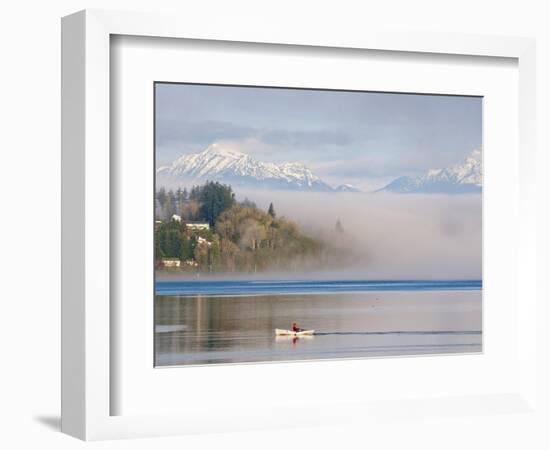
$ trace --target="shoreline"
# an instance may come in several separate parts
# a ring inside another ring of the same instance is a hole
[[[322,272],[324,271],[295,273],[281,272],[273,272],[251,273],[247,272],[205,273],[198,273],[194,275],[174,270],[170,272],[155,270],[155,282],[257,282],[322,282],[339,281],[348,282],[352,281],[369,282],[463,282],[467,281],[474,282],[480,282],[483,278],[473,277],[441,278],[419,277],[403,278],[377,276],[370,278],[364,273],[341,273],[334,271]]]

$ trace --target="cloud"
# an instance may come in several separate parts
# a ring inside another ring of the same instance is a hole
[[[252,139],[267,145],[314,150],[320,146],[334,145],[346,146],[353,142],[352,137],[343,132],[328,130],[295,130],[273,129],[261,129],[239,125],[230,122],[216,121],[212,120],[208,121],[194,122],[180,121],[164,119],[157,121],[157,142],[160,146],[177,143],[183,147],[198,144],[208,145],[219,140],[236,142],[240,140],[246,141]]]
[[[317,162],[311,166],[319,175],[348,178],[359,178],[363,177],[376,178],[394,177],[422,173],[428,169],[436,167],[430,159],[427,160],[412,152],[394,152],[390,158],[384,152],[364,151],[360,150],[349,154],[348,160],[345,153],[340,155],[340,159]]]
[[[276,145],[304,147],[314,151],[316,146],[336,145],[343,146],[347,146],[353,142],[352,137],[345,133],[339,131],[321,130],[303,131],[305,130],[293,131],[276,129],[265,131],[260,135],[261,140],[266,143]]]
[[[190,122],[183,120],[182,121],[163,119],[165,120],[157,120],[156,133],[157,144],[161,146],[174,145],[179,145],[182,149],[199,144],[206,146],[213,142],[223,139],[228,140],[243,139],[255,134],[257,131],[252,128],[227,122],[210,120],[212,121]]]

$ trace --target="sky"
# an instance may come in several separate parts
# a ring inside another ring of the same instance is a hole
[[[168,164],[181,155],[201,152],[215,142],[248,154],[260,161],[304,163],[325,182],[334,185],[349,183],[364,189],[376,188],[402,175],[419,175],[433,168],[440,168],[459,163],[472,151],[482,147],[482,99],[477,97],[404,94],[200,85],[156,83],[156,152],[157,166]]]

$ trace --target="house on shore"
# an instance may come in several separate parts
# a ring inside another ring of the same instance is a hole
[[[170,268],[175,267],[179,267],[181,266],[181,262],[179,258],[162,258],[162,265],[165,267]]]
[[[192,230],[209,230],[210,226],[208,222],[191,221],[187,221],[186,223],[185,221],[186,228]]]

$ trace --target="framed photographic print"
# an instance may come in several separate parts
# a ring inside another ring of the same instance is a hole
[[[482,351],[482,207],[482,98],[463,96],[167,83],[157,82],[155,90],[155,360],[157,366],[475,352]]]
[[[103,439],[360,421],[394,416],[394,402],[401,402],[400,415],[493,414],[505,404],[516,412],[526,411],[535,394],[534,323],[536,319],[534,284],[534,204],[529,199],[533,166],[534,44],[530,39],[375,32],[334,36],[290,31],[221,28],[209,32],[190,19],[146,14],[87,11],[63,18],[63,431],[83,439]]]

